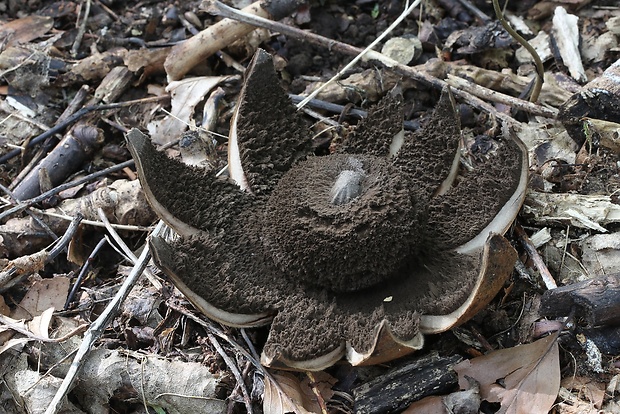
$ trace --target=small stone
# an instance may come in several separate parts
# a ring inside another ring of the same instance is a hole
[[[381,53],[397,61],[402,64],[408,64],[416,60],[422,54],[422,45],[420,41],[417,37],[412,36],[410,37],[397,37],[389,39],[382,48]]]

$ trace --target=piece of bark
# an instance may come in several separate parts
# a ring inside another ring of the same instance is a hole
[[[587,134],[587,128],[584,128],[584,118],[592,118],[616,123],[620,123],[620,60],[617,60],[598,77],[584,86],[582,91],[574,94],[559,108],[558,120],[562,122],[572,138],[581,146],[589,138]]]
[[[537,225],[549,226],[570,224],[571,226],[605,232],[608,231],[602,226],[620,222],[620,205],[613,202],[610,196],[596,195],[583,195],[566,193],[562,194],[545,193],[528,190],[522,214]]]
[[[578,332],[584,335],[588,339],[592,341],[600,351],[601,353],[609,355],[616,355],[620,354],[620,329],[616,326],[604,326],[578,330]]]
[[[125,66],[117,66],[110,71],[102,81],[94,93],[94,97],[88,105],[93,105],[100,102],[109,103],[115,102],[128,88],[133,80],[134,76],[132,72]]]
[[[581,265],[590,276],[599,276],[607,274],[611,274],[620,273],[620,232],[613,232],[608,234],[594,234],[586,237],[579,243],[581,250]]]
[[[436,354],[432,354],[420,358],[401,367],[397,368],[358,387],[353,390],[355,401],[355,413],[360,414],[370,413],[377,414],[391,412],[403,409],[413,402],[427,396],[432,395],[442,394],[456,387],[458,383],[458,378],[452,367],[464,359],[457,355],[442,357]]]
[[[164,64],[169,82],[180,79],[193,68],[210,56],[239,38],[253,31],[255,27],[228,19],[224,19],[200,32],[195,36],[173,47]],[[296,0],[272,0],[270,1],[258,1],[244,8],[243,12],[274,20],[279,20],[296,10],[303,2]],[[204,2],[201,8],[208,8],[208,2]]]
[[[606,275],[570,285],[547,291],[543,294],[540,311],[541,316],[552,318],[569,315],[572,307],[576,305],[576,318],[583,317],[590,327],[620,324],[620,273],[610,275]]]
[[[561,57],[564,64],[568,69],[571,76],[579,82],[584,83],[587,79],[579,50],[579,38],[578,17],[567,13],[563,7],[559,6],[555,10],[553,20],[553,35]]]
[[[92,83],[107,76],[113,68],[123,64],[124,59],[128,52],[126,48],[114,48],[101,53],[91,55],[79,61],[78,63],[65,73],[60,74],[54,83],[55,87],[65,88],[76,83]]]
[[[14,197],[18,200],[23,200],[34,197],[41,194],[41,180],[44,176],[46,182],[49,181],[53,187],[61,183],[68,177],[80,168],[84,162],[91,156],[103,141],[103,135],[100,130],[92,126],[81,124],[75,126],[47,156],[34,168],[30,172],[18,185],[13,191]]]
[[[88,224],[89,220],[99,221],[97,210],[101,208],[114,224],[141,226],[149,226],[155,220],[155,216],[147,202],[138,180],[130,181],[121,179],[115,181],[111,184],[97,189],[91,193],[79,198],[65,200],[56,207],[45,210],[44,212],[72,217],[80,213],[85,217],[84,224]],[[51,242],[49,235],[38,226],[31,217],[10,218],[5,224],[0,225],[0,256],[13,258],[31,254],[43,248]],[[69,224],[66,218],[41,215],[41,219],[57,234],[61,234],[65,232]]]
[[[600,146],[607,148],[618,154],[620,153],[620,123],[612,122],[591,118],[583,118],[584,122],[591,131],[594,142],[598,141]],[[584,124],[584,130],[587,126]]]
[[[550,45],[550,39],[549,35],[545,32],[541,30],[535,37],[529,40],[530,45],[535,49],[539,56],[542,62],[545,62],[553,57]],[[523,46],[516,50],[515,55],[516,59],[520,64],[531,63],[535,60],[534,59],[531,54],[526,48]]]

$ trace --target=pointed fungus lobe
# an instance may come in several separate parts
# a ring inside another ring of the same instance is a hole
[[[182,164],[155,150],[146,136],[134,129],[126,136],[145,191],[156,212],[182,236],[174,243],[154,238],[149,245],[157,264],[198,309],[214,320],[235,327],[270,325],[268,338],[263,349],[262,362],[273,367],[319,371],[344,357],[354,365],[382,363],[422,348],[424,334],[444,331],[471,318],[494,297],[510,273],[517,254],[503,235],[516,215],[523,200],[528,164],[523,146],[507,127],[498,143],[497,155],[466,174],[459,170],[460,128],[452,94],[446,88],[423,130],[407,135],[403,129],[402,97],[395,93],[388,94],[345,139],[337,152],[327,156],[312,156],[309,128],[280,87],[270,56],[260,49],[250,64],[233,119],[229,141],[230,181],[215,177],[215,173]]]

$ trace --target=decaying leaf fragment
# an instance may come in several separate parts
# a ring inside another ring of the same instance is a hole
[[[53,18],[46,16],[29,15],[25,17],[13,20],[0,25],[0,41],[6,46],[10,47],[15,46],[24,45],[42,36],[52,28],[54,23]]]
[[[495,351],[483,356],[461,362],[454,367],[459,376],[459,383],[462,388],[468,387],[466,376],[473,378],[480,383],[480,393],[483,400],[501,403],[500,414],[547,414],[554,403],[560,386],[560,377],[559,354],[557,340],[557,333],[530,344]]]
[[[165,144],[179,137],[185,131],[189,124],[192,115],[197,104],[202,101],[207,93],[221,83],[234,78],[231,76],[204,76],[172,82],[167,86],[166,91],[170,92],[172,97],[170,114],[161,120],[152,122],[148,126],[153,142],[160,145]]]
[[[286,372],[277,372],[272,374],[264,379],[265,390],[263,400],[263,410],[265,414],[279,414],[285,412],[289,412],[297,414],[304,414],[319,413],[321,409],[312,390],[306,381],[300,381],[294,374]],[[320,397],[327,401],[333,394],[331,387],[337,380],[325,373],[318,373],[325,377],[323,383],[329,388],[323,387],[319,391],[325,393]],[[320,381],[313,386],[320,386]]]

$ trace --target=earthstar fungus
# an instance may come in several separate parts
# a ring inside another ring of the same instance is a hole
[[[337,152],[327,156],[312,156],[310,146],[311,132],[278,83],[270,55],[259,49],[248,67],[229,136],[229,178],[217,178],[214,172],[188,166],[157,152],[145,135],[134,129],[127,134],[128,144],[137,165],[139,177],[154,211],[181,236],[172,243],[156,237],[149,243],[156,263],[201,312],[224,324],[243,328],[272,324],[261,358],[264,365],[301,370],[322,370],[344,357],[354,365],[385,362],[423,347],[423,334],[442,332],[469,319],[493,298],[511,272],[517,254],[502,234],[508,229],[522,205],[527,175],[527,159],[522,143],[505,127],[493,157],[481,161],[473,171],[459,173],[460,127],[451,92],[445,89],[431,118],[419,132],[405,134],[400,97],[389,93],[345,139]]]

